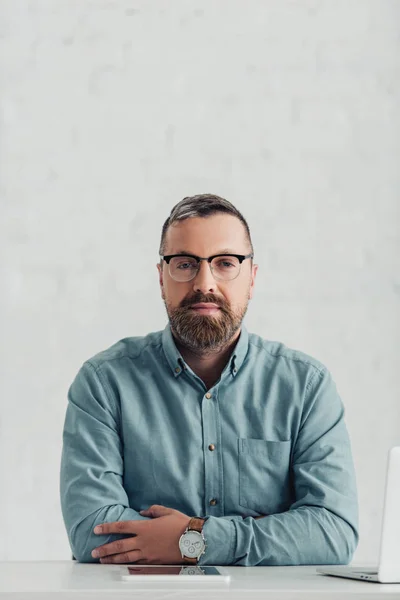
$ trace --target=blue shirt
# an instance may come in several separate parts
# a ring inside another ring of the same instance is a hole
[[[146,519],[137,512],[157,503],[178,510],[189,516],[209,516],[204,526],[207,549],[198,564],[248,565],[346,564],[350,561],[358,540],[358,512],[355,476],[348,434],[345,426],[343,405],[330,374],[321,363],[307,355],[249,333],[243,325],[238,342],[219,380],[209,389],[184,361],[176,346],[168,324],[164,331],[124,339],[84,363],[70,387],[64,428],[60,485],[62,511],[73,555],[81,562],[99,562],[90,555],[95,547],[127,536],[119,534],[99,536],[92,532],[97,523]]]

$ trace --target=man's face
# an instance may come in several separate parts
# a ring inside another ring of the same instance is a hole
[[[171,276],[165,260],[158,266],[160,287],[173,333],[183,345],[195,352],[206,352],[220,349],[235,336],[239,330],[248,305],[248,301],[252,297],[257,269],[250,259],[244,259],[237,278],[225,282],[215,278],[207,261],[201,261],[199,271],[193,279],[187,282],[177,282]],[[201,257],[207,257],[223,253],[247,255],[251,250],[243,225],[239,219],[230,214],[218,213],[204,218],[190,218],[172,225],[168,230],[166,236],[165,255],[186,253]]]

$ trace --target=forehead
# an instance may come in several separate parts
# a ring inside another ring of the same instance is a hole
[[[229,214],[218,213],[214,215],[205,217],[192,217],[175,223],[170,226],[167,232],[166,237],[165,254],[171,254],[183,252],[189,252],[201,256],[208,256],[220,252],[229,252],[241,254],[246,254],[249,250],[249,245],[244,226],[238,218]]]

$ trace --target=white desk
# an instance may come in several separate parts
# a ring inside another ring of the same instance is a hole
[[[225,567],[231,576],[230,586],[216,586],[204,585],[200,582],[192,583],[188,590],[190,576],[185,577],[185,583],[176,583],[126,582],[119,580],[122,565],[81,564],[74,561],[34,562],[11,562],[0,562],[0,599],[9,597],[15,600],[29,599],[30,600],[49,599],[75,600],[131,598],[166,600],[177,598],[196,600],[219,600],[223,599],[242,600],[277,598],[284,600],[305,599],[344,600],[350,596],[357,600],[364,598],[371,600],[382,598],[400,599],[400,584],[380,584],[330,577],[317,574],[314,566],[288,567]]]

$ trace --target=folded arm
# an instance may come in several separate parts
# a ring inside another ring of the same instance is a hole
[[[295,492],[295,501],[287,512],[272,514],[256,520],[250,517],[241,520],[225,518],[210,517],[205,524],[204,531],[208,546],[206,552],[200,560],[201,564],[270,565],[336,564],[346,564],[350,562],[358,541],[358,507],[355,476],[348,433],[344,421],[344,408],[328,371],[316,371],[306,391],[302,420],[297,437],[294,441],[292,457],[292,475]]]
[[[64,426],[60,481],[61,504],[63,516],[73,554],[79,562],[99,562],[91,556],[92,550],[101,544],[124,538],[125,535],[114,534],[106,536],[94,535],[93,530],[96,525],[107,522],[148,519],[129,507],[129,501],[123,486],[123,467],[122,444],[119,432],[118,419],[119,407],[114,404],[111,395],[107,396],[105,383],[101,379],[101,374],[91,363],[86,362],[71,385],[68,395],[68,404]]]

